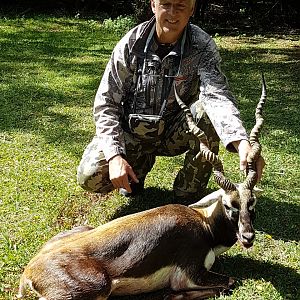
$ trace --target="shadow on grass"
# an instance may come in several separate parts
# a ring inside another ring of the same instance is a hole
[[[300,209],[299,205],[290,203],[276,201],[263,197],[261,197],[257,203],[256,208],[257,214],[254,226],[257,230],[262,231],[266,233],[271,235],[274,239],[278,239],[286,241],[299,241],[300,237]]]
[[[273,238],[288,241],[298,241],[300,236],[299,227],[300,229],[300,208],[298,205],[284,202],[276,202],[261,196],[256,205],[257,216],[255,222],[255,229],[270,234]],[[175,203],[172,191],[162,189],[154,187],[148,187],[143,194],[136,197],[132,197],[129,203],[124,207],[120,206],[113,216],[112,219],[144,210],[171,203]],[[193,200],[189,203],[179,203],[186,205],[193,203]],[[212,190],[207,190],[206,194],[212,192]]]
[[[231,51],[223,49],[221,51],[224,63],[224,68],[231,87],[239,103],[240,111],[246,127],[250,129],[253,125],[255,107],[260,96],[261,84],[260,73],[264,71],[267,88],[267,101],[264,110],[264,115],[265,121],[263,135],[267,135],[268,131],[280,130],[284,129],[290,137],[300,138],[298,127],[300,120],[298,112],[298,104],[297,96],[299,93],[299,82],[300,78],[298,70],[300,58],[299,49],[295,47],[291,49],[279,48],[266,51],[266,49],[257,49],[253,47],[236,51]],[[294,153],[298,150],[292,146],[284,150],[288,153]],[[271,140],[271,146],[275,148],[278,147],[278,140]],[[270,61],[266,61],[266,57],[270,57]]]
[[[193,203],[197,201],[188,201],[190,200],[180,201],[174,198],[173,191],[162,189],[155,187],[146,188],[143,194],[131,198],[129,204],[124,207],[120,206],[112,218],[113,219],[140,211],[149,209],[164,205],[171,204],[175,204],[173,203],[179,204],[188,205]],[[208,189],[205,194],[205,195],[213,191]]]
[[[222,256],[216,262],[212,270],[228,276],[234,277],[236,281],[236,288],[243,285],[242,280],[250,279],[259,280],[263,280],[271,283],[278,292],[279,292],[283,299],[300,299],[300,292],[298,288],[300,280],[300,276],[294,269],[270,262],[263,262],[244,257],[241,255],[237,255],[232,257]],[[110,297],[111,300],[162,300],[169,291],[167,290],[168,289],[142,295],[134,296]]]
[[[241,255],[236,255],[231,257],[227,256],[220,257],[219,261],[215,264],[215,271],[223,273],[233,277],[237,279],[238,285],[242,285],[241,280],[248,279],[263,280],[271,283],[281,295],[284,299],[288,299],[292,294],[292,299],[299,299],[300,293],[298,286],[300,281],[300,277],[299,273],[295,270],[291,268],[284,266],[280,264],[269,262],[264,262],[245,257]]]
[[[237,279],[238,285],[242,284],[241,280],[247,279],[264,280],[271,283],[282,296],[284,300],[290,297],[287,295],[293,295],[294,299],[299,299],[296,295],[300,295],[297,287],[300,281],[300,276],[297,271],[291,268],[283,266],[280,264],[269,262],[265,262],[254,260],[250,258],[244,257],[241,255],[236,255],[231,257],[227,256],[220,257],[220,258],[214,267],[215,271],[223,273],[233,277]]]

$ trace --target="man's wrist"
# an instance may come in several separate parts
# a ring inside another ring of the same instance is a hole
[[[113,156],[107,161],[109,162],[118,157],[122,157],[121,156],[120,154],[117,154]]]
[[[121,153],[117,153],[119,154],[116,154],[109,158],[108,161],[109,162],[114,159],[117,158],[121,158],[125,159],[125,155]]]
[[[249,145],[249,141],[245,139],[241,139],[243,140],[233,141],[232,144],[236,150],[238,152],[241,145],[245,144]]]

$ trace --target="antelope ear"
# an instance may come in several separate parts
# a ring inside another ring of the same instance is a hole
[[[253,189],[253,191],[255,195],[255,196],[259,197],[263,192],[263,190],[255,186]]]
[[[208,207],[216,202],[221,199],[224,194],[224,190],[222,189],[220,189],[216,191],[209,194],[197,202],[193,204],[189,205],[189,207],[194,208],[204,208]]]

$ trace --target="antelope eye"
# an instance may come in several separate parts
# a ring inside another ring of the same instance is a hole
[[[232,213],[232,214],[237,215],[239,214],[239,209],[234,207],[231,207],[230,209]]]
[[[224,208],[228,211],[229,211],[233,214],[238,214],[239,213],[239,209],[228,205],[224,203],[223,202]]]
[[[256,203],[254,196],[253,198],[250,198],[248,202],[248,208],[249,210],[253,210],[255,206],[255,202]]]
[[[225,209],[228,210],[230,210],[230,208],[227,204],[223,204]]]

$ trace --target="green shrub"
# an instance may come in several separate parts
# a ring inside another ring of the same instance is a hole
[[[153,14],[152,13],[149,0],[136,0],[131,4],[133,5],[134,15],[136,22],[139,23],[149,20]]]
[[[107,31],[109,32],[118,33],[122,34],[126,32],[135,26],[136,23],[135,22],[134,18],[130,16],[119,16],[115,19],[113,19],[109,18],[104,20],[102,24],[103,28]]]

